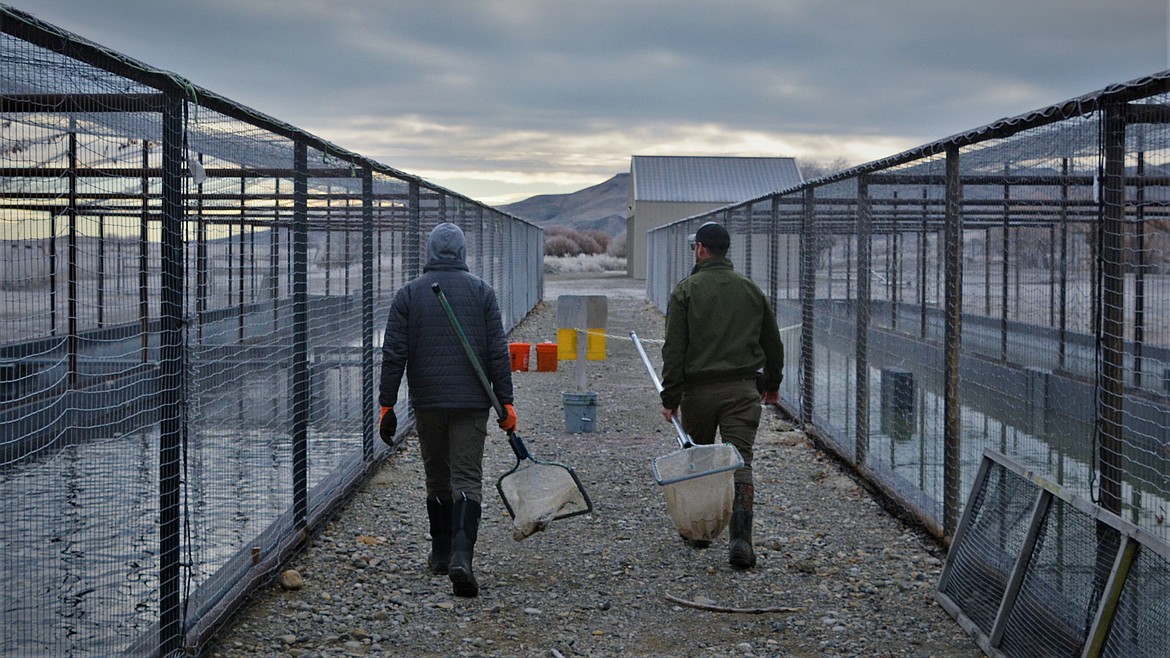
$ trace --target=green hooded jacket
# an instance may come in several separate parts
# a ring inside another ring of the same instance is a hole
[[[672,293],[667,308],[665,341],[662,349],[663,369],[661,400],[665,409],[677,409],[684,391],[698,384],[755,379],[758,370],[763,368],[763,387],[765,391],[778,391],[783,375],[784,349],[773,310],[759,287],[747,277],[736,272],[727,257],[714,257],[696,264],[690,276],[678,283]]]

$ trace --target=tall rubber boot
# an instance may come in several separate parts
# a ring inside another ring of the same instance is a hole
[[[426,504],[429,521],[429,529],[431,537],[431,552],[428,559],[428,565],[432,573],[436,575],[447,575],[451,556],[452,510],[453,504],[452,500],[444,500],[436,496],[432,498],[427,498]]]
[[[454,501],[452,512],[452,551],[448,574],[453,586],[453,595],[461,597],[476,597],[480,589],[471,567],[481,513],[481,503],[462,497]]]
[[[734,495],[732,515],[729,526],[730,543],[729,548],[729,562],[735,568],[746,569],[756,566],[756,557],[752,543],[752,532],[754,497],[754,486],[750,484],[736,483],[734,489]]]

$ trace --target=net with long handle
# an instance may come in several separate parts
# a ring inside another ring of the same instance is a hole
[[[671,419],[677,435],[680,449],[653,459],[651,466],[655,481],[662,486],[669,513],[680,535],[689,540],[709,540],[719,535],[730,521],[734,497],[734,472],[743,465],[742,456],[734,446],[723,443],[696,445],[684,429],[679,418],[675,414]],[[635,332],[631,332],[630,336],[658,392],[662,392],[662,384]]]
[[[561,464],[539,461],[532,457],[519,435],[511,430],[507,437],[517,459],[515,466],[497,481],[497,487],[506,508],[513,519],[513,538],[519,541],[545,529],[550,521],[592,512],[592,503],[583,485],[573,469]],[[504,418],[504,410],[447,299],[438,283],[433,283],[432,290],[445,312],[498,416]]]

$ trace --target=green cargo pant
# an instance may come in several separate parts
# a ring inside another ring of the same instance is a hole
[[[739,452],[745,464],[734,473],[735,484],[753,484],[752,465],[755,438],[762,412],[760,395],[753,380],[745,380],[699,385],[684,391],[680,406],[681,423],[695,443],[705,445],[714,443],[717,430],[723,442],[733,445]]]
[[[451,500],[463,496],[478,503],[482,503],[482,488],[483,460],[488,410],[465,409],[415,410],[415,418],[425,475],[427,497]]]

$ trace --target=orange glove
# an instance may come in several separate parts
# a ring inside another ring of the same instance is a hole
[[[498,419],[498,424],[501,429],[507,432],[515,432],[517,428],[518,417],[512,404],[504,404],[503,409],[505,414],[503,418]]]
[[[382,406],[379,422],[379,436],[387,445],[393,445],[395,435],[397,427],[397,418],[392,406]]]

